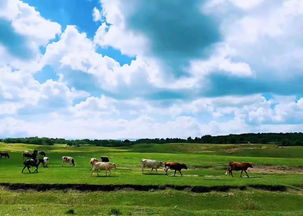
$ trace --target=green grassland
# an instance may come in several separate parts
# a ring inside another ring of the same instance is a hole
[[[284,174],[274,173],[254,173],[254,168],[250,172],[251,178],[238,178],[239,173],[236,173],[234,178],[224,175],[226,166],[229,161],[247,161],[251,162],[256,166],[266,165],[301,168],[303,165],[303,158],[298,157],[298,152],[303,152],[303,147],[287,147],[281,148],[273,146],[261,145],[208,145],[186,144],[173,144],[155,145],[153,153],[151,148],[146,145],[138,146],[134,146],[127,148],[114,148],[89,146],[71,147],[63,145],[45,146],[40,146],[20,144],[1,144],[0,145],[0,151],[9,151],[11,159],[0,159],[0,183],[47,183],[51,184],[58,183],[91,184],[128,184],[151,185],[186,185],[193,186],[197,185],[210,186],[224,185],[239,186],[255,184],[274,185],[288,185],[299,186],[303,185],[303,175],[295,173]],[[147,170],[143,175],[141,172],[140,160],[144,158],[166,161],[176,161],[186,163],[190,169],[183,171],[184,177],[173,177],[164,175],[163,170],[159,170],[158,173]],[[35,149],[46,151],[50,161],[49,168],[42,168],[41,166],[38,174],[23,174],[21,172],[23,165],[22,151]],[[112,171],[112,177],[105,177],[102,175],[99,177],[91,176],[89,161],[91,157],[99,157],[103,155],[110,156],[110,160],[117,164],[117,169]],[[65,155],[72,156],[76,161],[76,167],[71,167],[65,164],[62,168],[61,157]],[[262,152],[264,149],[266,156],[261,153],[259,157],[255,157],[258,151]],[[168,148],[172,148],[172,153],[168,153]]]
[[[101,192],[57,191],[36,192],[30,191],[10,191],[6,189],[0,189],[0,215],[41,215],[50,204],[48,215],[64,215],[67,210],[72,209],[79,215],[115,215],[116,210],[124,215],[303,215],[302,195],[303,181],[303,147],[281,147],[273,145],[251,144],[236,145],[210,144],[143,144],[117,148],[109,147],[84,146],[76,147],[64,145],[42,146],[23,144],[8,144],[0,143],[0,151],[6,151],[10,153],[11,159],[0,159],[0,183],[62,184],[78,184],[121,185],[127,184],[142,185],[170,185],[203,186],[220,186],[283,185],[290,189],[286,192],[273,192],[254,190],[250,189],[246,191],[235,190],[227,192],[196,193],[185,191],[168,190],[148,192],[130,191]],[[171,171],[169,176],[164,175],[163,170],[158,170],[158,173],[147,170],[142,175],[140,161],[143,158],[186,163],[190,169],[183,171],[184,176],[173,177]],[[22,151],[34,149],[45,151],[50,159],[49,168],[40,167],[38,174],[21,173],[23,166]],[[104,155],[109,156],[111,161],[117,164],[117,169],[112,171],[111,177],[91,175],[89,161],[91,157],[99,157]],[[239,178],[239,173],[235,173],[235,178],[224,175],[226,166],[230,161],[243,161],[252,162],[256,168],[249,170],[250,178]],[[280,167],[291,172],[286,173],[272,172],[256,172],[257,167],[273,167]],[[76,167],[72,167],[66,164],[62,168],[61,157],[65,155],[74,157],[76,161]],[[240,202],[236,205],[230,205],[231,202]]]
[[[303,195],[296,192],[282,192],[284,193],[249,190],[250,191],[231,191],[227,193],[217,192],[198,194],[189,192],[168,190],[162,191],[146,192],[130,191],[100,192],[54,191],[40,192],[8,191],[0,188],[0,209],[1,215],[65,215],[70,210],[74,211],[75,215],[118,215],[117,213],[124,215],[214,215],[218,216],[225,215],[274,215],[279,216],[283,215],[294,216],[303,215]]]

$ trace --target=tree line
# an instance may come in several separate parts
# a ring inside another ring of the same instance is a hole
[[[136,144],[154,144],[177,143],[199,143],[228,144],[242,144],[247,143],[258,144],[256,143],[265,144],[273,144],[285,146],[303,146],[303,133],[247,133],[245,134],[232,134],[219,136],[205,135],[201,137],[194,137],[196,138],[188,137],[187,139],[177,138],[163,138],[147,139],[127,140],[129,139],[122,140],[100,139],[73,139],[75,140],[60,138],[34,137],[18,138],[8,138],[0,139],[1,142],[8,143],[17,143],[32,144],[43,145],[66,144],[71,146],[90,145],[109,147],[117,147],[128,146]]]

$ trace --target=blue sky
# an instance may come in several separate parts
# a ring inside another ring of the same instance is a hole
[[[0,137],[40,136],[74,138],[130,138],[181,137],[254,132],[303,132],[303,86],[303,48],[300,30],[303,26],[303,3],[299,0],[252,0],[248,1],[236,0],[127,0],[3,0],[0,4],[0,72]]]

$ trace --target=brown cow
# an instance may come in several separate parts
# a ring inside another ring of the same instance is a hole
[[[182,176],[181,170],[183,169],[187,169],[187,166],[184,164],[179,163],[175,162],[166,162],[165,165],[165,172],[167,176],[169,168],[171,170],[175,170],[174,175],[175,177],[176,171],[180,171],[179,172],[181,175]]]
[[[34,159],[37,158],[38,154],[38,151],[36,150],[34,150],[33,153],[31,153],[28,151],[24,151],[23,154],[23,158],[30,158]]]
[[[253,167],[252,163],[240,162],[230,162],[227,168],[226,175],[231,175],[233,178],[233,174],[232,171],[234,170],[239,171],[237,170],[241,170],[240,178],[241,176],[242,178],[243,171],[245,172],[248,178],[249,178],[249,176],[247,172],[247,170],[249,167],[252,168],[253,168]]]
[[[8,153],[6,152],[0,152],[0,158],[10,158]]]

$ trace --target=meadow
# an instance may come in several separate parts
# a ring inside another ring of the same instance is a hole
[[[74,213],[78,215],[214,215],[303,215],[302,197],[303,177],[303,147],[283,147],[274,145],[254,144],[245,144],[241,145],[227,144],[140,144],[127,147],[107,147],[85,146],[76,147],[64,145],[42,146],[23,144],[10,144],[0,143],[0,151],[8,151],[11,159],[0,159],[0,183],[53,184],[79,184],[102,185],[161,185],[219,187],[234,187],[227,192],[194,193],[189,191],[166,190],[136,191],[128,189],[111,192],[83,192],[71,190],[63,191],[54,190],[39,192],[30,190],[12,191],[4,187],[0,189],[0,209],[1,215],[40,215],[50,204],[49,215],[62,215]],[[140,163],[141,158],[155,159],[165,161],[175,161],[186,163],[190,169],[182,171],[184,176],[173,176],[172,170],[167,177],[162,170],[151,172],[147,169],[142,175]],[[40,167],[37,174],[20,173],[23,167],[22,151],[35,149],[45,151],[50,159],[49,168]],[[117,169],[112,171],[112,175],[108,178],[101,172],[99,178],[95,175],[91,176],[89,161],[91,157],[98,157],[109,156],[110,160],[117,164]],[[254,163],[254,168],[249,171],[250,178],[245,177],[240,178],[239,173],[235,173],[235,177],[225,176],[225,169],[229,161],[245,161]],[[264,188],[274,186],[282,186],[288,189],[283,192],[258,190],[254,189],[257,184]],[[74,157],[76,161],[76,168],[65,164],[62,168],[61,157],[65,155]],[[236,187],[245,187],[244,192]],[[230,206],[231,202],[240,204]]]

